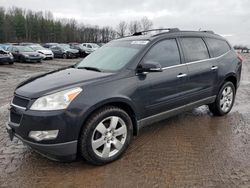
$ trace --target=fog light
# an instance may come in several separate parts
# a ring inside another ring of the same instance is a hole
[[[29,136],[31,138],[37,141],[47,140],[51,140],[56,138],[58,134],[59,130],[50,130],[46,131],[30,131]]]

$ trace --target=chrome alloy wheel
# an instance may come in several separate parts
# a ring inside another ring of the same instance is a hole
[[[230,86],[226,86],[228,87],[225,87],[222,93],[220,101],[220,107],[223,112],[228,112],[230,109],[233,103],[234,94],[232,88]]]
[[[102,158],[108,158],[113,156],[119,152],[122,148],[123,147],[127,137],[127,127],[125,123],[120,117],[116,116],[110,116],[101,121],[96,127],[93,133],[91,142],[92,148],[95,154]]]

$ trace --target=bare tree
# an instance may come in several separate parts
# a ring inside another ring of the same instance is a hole
[[[131,21],[129,25],[129,30],[130,34],[133,34],[141,30],[141,23],[138,21]]]
[[[127,23],[124,21],[122,21],[118,24],[117,29],[117,33],[119,37],[124,37],[127,29]]]
[[[153,25],[153,22],[146,17],[143,17],[141,20],[141,26],[144,31],[147,30],[152,29]]]

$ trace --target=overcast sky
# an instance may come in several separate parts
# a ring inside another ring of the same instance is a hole
[[[141,17],[146,16],[153,21],[155,28],[160,27],[178,27],[182,29],[189,30],[213,30],[221,35],[225,35],[228,40],[234,44],[246,44],[250,46],[250,0],[208,0],[204,1],[198,0],[0,0],[0,6],[9,7],[15,6],[38,11],[43,11],[47,10],[53,12],[55,18],[74,18],[79,22],[86,24],[104,26],[108,25],[114,27],[122,20],[129,21],[143,18]]]

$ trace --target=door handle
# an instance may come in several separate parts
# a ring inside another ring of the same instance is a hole
[[[213,66],[212,65],[211,70],[217,70],[218,68],[218,66]]]
[[[187,76],[187,74],[185,74],[181,73],[177,75],[177,78],[182,78]]]

